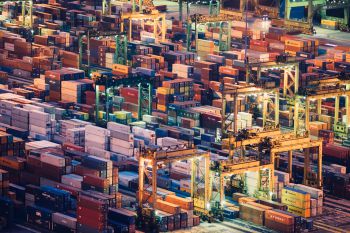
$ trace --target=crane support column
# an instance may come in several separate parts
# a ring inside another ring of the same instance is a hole
[[[270,163],[272,164],[276,164],[274,163],[275,159],[275,152],[271,152],[270,155]]]
[[[106,122],[110,121],[109,120],[109,93],[108,93],[109,91],[108,84],[107,84],[109,80],[109,78],[107,78],[106,81],[105,91],[106,105]]]
[[[290,178],[292,177],[293,157],[293,151],[291,150],[289,151],[288,152],[288,171]]]
[[[210,204],[209,201],[211,197],[211,193],[210,179],[209,172],[208,172],[210,169],[210,158],[209,154],[206,154],[204,158],[205,160],[205,192],[205,205]]]
[[[139,191],[138,195],[139,201],[139,207],[142,208],[143,199],[144,189],[144,159],[141,155],[139,158]]]
[[[238,116],[238,107],[237,94],[235,94],[234,97],[234,133],[237,134],[238,130],[238,124],[237,126],[238,122],[237,118]]]
[[[183,0],[182,0],[177,1],[179,2],[179,21],[181,21],[182,23],[183,15]]]
[[[140,82],[138,85],[138,119],[141,120],[142,118],[142,85]]]
[[[279,92],[277,89],[275,96],[275,110],[274,108],[275,114],[275,126],[277,127],[279,124]]]
[[[295,96],[294,112],[294,132],[296,136],[299,130],[299,103],[298,96]]]
[[[219,189],[220,195],[220,203],[221,203],[225,200],[224,185],[224,177],[220,174],[219,180],[220,184],[220,191]]]
[[[195,164],[196,166],[195,162],[195,158],[191,158],[191,197],[194,197],[195,181],[196,171]]]
[[[161,27],[162,33],[162,41],[165,41],[166,37],[167,26],[166,23],[166,19],[165,15],[163,15],[162,20],[162,27],[161,25],[162,29]]]
[[[157,161],[155,157],[152,162],[152,198],[153,206],[151,207],[155,208],[155,204],[157,199]]]
[[[334,121],[334,125],[338,125],[337,124],[339,120],[339,96],[336,96],[335,99],[335,112]]]
[[[304,185],[308,185],[308,170],[310,167],[310,148],[305,148],[304,151],[304,172],[303,183]]]
[[[96,85],[95,88],[95,120],[96,124],[98,123],[99,113],[99,85]]]
[[[320,116],[322,111],[322,106],[321,108],[322,103],[322,99],[318,99],[317,102],[317,112],[318,116]]]
[[[268,106],[268,102],[267,97],[265,92],[263,95],[263,127],[267,126],[266,125],[267,111]]]
[[[300,72],[299,67],[300,66],[296,65],[294,67],[295,72],[294,73],[294,93],[297,94],[299,89],[299,78]]]
[[[286,0],[285,3],[285,8],[284,19],[287,20],[290,18],[290,5],[289,0]]]
[[[283,97],[286,97],[287,95],[288,79],[288,73],[285,69],[284,73],[283,82]]]
[[[310,118],[310,101],[307,97],[306,99],[305,108],[305,129],[308,133],[309,132]]]
[[[318,169],[317,182],[318,188],[322,188],[323,186],[322,168],[322,159],[323,153],[322,155],[323,151],[322,144],[320,144],[318,148]]]

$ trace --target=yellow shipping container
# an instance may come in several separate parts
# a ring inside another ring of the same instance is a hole
[[[303,209],[292,206],[288,206],[288,212],[295,214],[299,216],[301,216],[305,218],[309,218],[311,216],[311,212],[310,209]]]
[[[158,103],[157,108],[157,110],[164,112],[168,109],[167,108],[165,105],[159,105]]]
[[[129,74],[131,71],[131,67],[129,66],[118,64],[113,64],[112,66],[112,70],[117,72],[120,73],[125,74]]]
[[[199,47],[203,48],[202,47],[214,48],[214,42],[212,41],[199,39],[197,40],[198,46]]]
[[[162,87],[158,87],[157,90],[158,95],[159,94],[166,95],[171,94],[171,90],[168,88]]]
[[[124,120],[128,118],[127,117],[129,113],[130,112],[122,111],[117,111],[113,113],[116,117],[116,118],[120,120]]]
[[[98,113],[98,117],[101,119],[105,118],[104,117],[105,112],[103,111],[99,111]]]
[[[325,25],[334,27],[338,26],[338,22],[333,20],[330,20],[322,19],[321,22],[322,25]]]
[[[296,40],[288,39],[285,41],[285,45],[288,45],[302,48],[303,47],[307,45],[308,44],[304,42],[306,41],[302,41]]]
[[[282,197],[285,197],[289,199],[298,199],[303,202],[308,201],[310,202],[310,195],[309,193],[305,193],[305,194],[301,192],[295,191],[289,189],[283,188],[282,191]]]
[[[204,200],[199,199],[197,198],[193,198],[194,203],[194,207],[201,208],[201,209],[205,209],[205,204]]]
[[[303,201],[302,199],[298,199],[293,197],[287,196],[289,195],[284,195],[282,191],[282,195],[281,202],[283,204],[290,205],[296,207],[304,209],[309,208],[310,208],[310,201]]]

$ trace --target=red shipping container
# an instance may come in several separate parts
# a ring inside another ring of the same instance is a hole
[[[78,199],[78,204],[79,206],[83,206],[90,209],[102,211],[107,211],[108,207],[108,205],[107,204],[103,202],[90,197],[85,196],[81,195],[80,195]]]
[[[88,175],[100,176],[99,175],[99,171],[95,170],[85,167],[82,165],[79,165],[75,166],[75,168],[74,173],[81,176]]]
[[[79,204],[77,208],[78,222],[85,224],[79,220],[83,219],[83,221],[90,218],[90,220],[94,220],[94,222],[103,223],[107,220],[107,214],[99,210],[96,210],[84,207]]]
[[[269,46],[269,42],[268,41],[254,40],[252,40],[254,39],[250,40],[250,45],[258,46],[263,47],[267,47]]]
[[[89,175],[83,175],[83,183],[94,186],[104,188],[108,188],[109,182],[108,184],[108,180],[97,176],[87,174]]]

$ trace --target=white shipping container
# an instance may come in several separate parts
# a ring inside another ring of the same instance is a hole
[[[315,199],[323,199],[324,195],[323,194],[323,190],[322,190],[315,188],[307,186],[300,184],[295,184],[293,185],[292,186],[292,187],[298,190],[304,191],[305,192],[310,193],[311,197]]]
[[[68,185],[81,189],[82,184],[83,180],[83,177],[75,174],[69,174],[67,175],[63,175],[61,178],[61,182],[64,184]]]
[[[34,125],[29,125],[29,129],[31,133],[36,133],[44,135],[52,134],[53,133],[51,128],[44,128]]]
[[[53,223],[55,223],[66,227],[70,229],[76,229],[77,227],[77,219],[67,215],[65,215],[61,213],[56,212],[52,214],[52,219]]]
[[[149,139],[155,138],[155,131],[150,130],[138,127],[132,127],[132,131],[134,134],[134,135]]]
[[[119,139],[124,141],[133,142],[134,142],[134,138],[133,134],[120,131],[118,131],[110,130],[110,134],[111,138],[114,138]]]
[[[122,140],[115,138],[111,138],[110,141],[111,148],[113,144],[113,146],[118,146],[128,149],[134,148],[134,143],[132,142]]]
[[[97,147],[93,147],[89,145],[86,145],[85,147],[85,151],[90,154],[97,157],[110,160],[110,152],[103,149]]]
[[[85,146],[88,147],[93,147],[98,148],[104,150],[108,150],[109,145],[106,143],[97,142],[92,140],[87,140],[89,139],[85,138]]]
[[[90,133],[96,135],[110,136],[109,135],[109,130],[99,127],[91,125],[86,125],[86,133]]]
[[[114,122],[108,122],[107,125],[107,129],[109,130],[120,131],[128,133],[132,132],[131,131],[130,126],[121,124]]]
[[[31,111],[35,111],[44,112],[44,108],[30,104],[26,104],[28,105],[24,105],[23,108],[28,110]]]
[[[43,162],[59,167],[64,167],[65,165],[65,158],[60,157],[52,154],[48,152],[45,152],[40,154],[40,160]]]
[[[41,141],[37,141],[29,142],[25,143],[25,150],[41,149],[44,148],[61,148],[61,145],[59,144],[44,140],[39,140]]]
[[[85,132],[85,139],[86,143],[91,142],[101,144],[108,144],[109,142],[109,137],[98,136],[93,134],[90,133],[92,132]]]
[[[132,148],[125,148],[118,146],[115,145],[111,145],[110,148],[111,151],[117,153],[130,157],[132,157],[134,154],[134,149]]]

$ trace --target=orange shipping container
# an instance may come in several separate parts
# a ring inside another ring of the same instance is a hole
[[[283,224],[290,225],[294,224],[294,217],[290,216],[286,214],[281,213],[274,210],[266,210],[265,213],[265,217],[266,219],[270,219],[276,222],[282,223]]]
[[[229,75],[236,76],[239,74],[239,70],[238,69],[227,66],[221,66],[219,67],[219,71],[222,75],[223,74]]]
[[[238,199],[238,203],[240,204],[251,203],[249,202],[254,202],[258,199],[251,197],[242,197]]]
[[[23,170],[24,168],[25,163],[25,159],[19,158],[20,157],[10,156],[3,156],[5,157],[0,157],[0,166],[6,167],[9,168],[16,170]]]
[[[156,209],[158,209],[165,212],[173,214],[179,214],[181,210],[180,206],[175,204],[170,203],[165,201],[159,200],[158,199],[156,203],[155,206],[156,204]]]
[[[178,204],[181,208],[182,209],[189,210],[193,210],[193,201],[185,198],[178,197],[174,195],[168,195],[165,197],[165,201],[169,202],[173,204]]]

